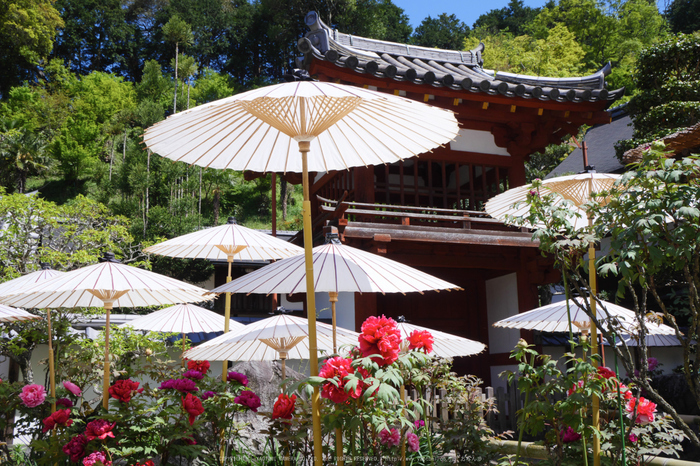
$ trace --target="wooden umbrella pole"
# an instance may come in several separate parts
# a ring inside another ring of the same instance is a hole
[[[230,328],[231,299],[231,293],[227,292],[225,295],[225,312],[224,333],[228,333]],[[227,257],[228,267],[228,271],[226,281],[228,284],[232,279],[231,272],[232,270],[233,254],[228,254]],[[222,361],[222,381],[225,382],[227,377],[228,361]]]
[[[337,326],[336,319],[336,304],[338,300],[338,292],[329,292],[329,300],[331,304],[332,314],[332,333],[333,353],[337,355],[337,341],[336,330]]]
[[[589,259],[590,303],[592,316],[596,318],[596,303],[597,285],[596,281],[597,275],[595,268],[595,261],[596,255],[594,242],[590,242],[588,251]],[[597,326],[591,318],[591,351],[593,358],[593,367],[598,368],[598,360],[594,357],[598,355],[598,339]],[[599,426],[599,398],[595,393],[592,397],[592,423],[597,432]],[[600,450],[601,452],[600,438],[594,434],[593,443],[593,452],[594,466],[600,466]],[[589,226],[592,226],[593,221],[591,216],[589,216]]]
[[[306,276],[306,288],[309,346],[310,376],[318,376],[319,371],[318,366],[315,298],[312,249],[313,249],[310,200],[309,191],[308,168],[307,155],[310,149],[310,141],[299,141],[298,143],[302,158],[303,176],[303,221]],[[314,387],[312,398],[312,417],[314,445],[314,465],[323,466],[322,442],[320,412],[320,396],[318,387]],[[302,128],[306,123],[302,121]],[[303,105],[303,99],[300,99]]]
[[[52,341],[51,313],[50,309],[47,308],[48,340],[48,352],[49,370],[49,374],[50,394],[53,399],[51,406],[51,413],[54,413],[56,410],[56,395],[55,378],[54,355]]]
[[[104,364],[103,387],[103,408],[108,412],[109,393],[110,371],[109,348],[110,322],[110,313],[114,303],[110,301],[104,301],[104,308],[106,311],[105,336],[105,353]]]
[[[186,336],[184,332],[182,334],[182,351],[181,360],[182,366],[184,369],[185,365],[185,360],[184,356],[186,349]]]

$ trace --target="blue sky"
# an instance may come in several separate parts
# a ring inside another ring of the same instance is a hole
[[[491,10],[505,8],[508,4],[510,0],[495,0],[485,1],[463,0],[393,0],[393,3],[403,9],[408,16],[411,24],[415,29],[428,16],[435,18],[442,13],[453,14],[459,19],[468,25],[470,28],[479,16]],[[524,5],[532,7],[540,7],[546,3],[546,0],[525,0]]]

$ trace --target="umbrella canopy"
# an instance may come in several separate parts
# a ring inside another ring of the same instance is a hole
[[[401,333],[402,341],[408,347],[407,340],[409,335],[415,331],[428,331],[433,337],[434,341],[433,346],[433,350],[430,354],[436,356],[446,358],[475,355],[484,351],[487,346],[482,343],[462,337],[443,332],[420,326],[414,325],[399,319],[397,327]]]
[[[113,307],[139,307],[187,302],[199,302],[213,299],[208,290],[149,271],[116,262],[105,262],[81,268],[58,276],[0,297],[0,302],[10,305],[28,308],[63,308],[86,307],[103,307],[106,301],[113,301]]]
[[[236,260],[259,261],[273,260],[295,256],[304,253],[303,248],[269,235],[237,224],[233,218],[229,218],[228,223],[223,225],[206,229],[180,236],[146,248],[144,252],[171,257],[218,260],[226,260],[231,256]]]
[[[544,180],[543,186],[540,190],[540,195],[554,194],[558,195],[553,204],[558,206],[567,200],[574,204],[569,209],[577,215],[570,220],[576,230],[588,226],[589,222],[584,206],[591,198],[591,194],[609,190],[620,177],[619,175],[590,172],[575,175],[565,176]],[[485,206],[486,212],[494,218],[510,223],[507,217],[521,217],[528,214],[530,207],[525,201],[533,185],[529,184],[524,186],[511,189],[490,199]]]
[[[186,358],[196,360],[217,360],[250,361],[272,360],[281,359],[278,352],[286,352],[286,359],[309,359],[309,332],[307,319],[286,315],[277,315],[245,326],[242,330],[225,334],[189,350],[185,354]],[[317,321],[317,339],[319,348],[329,353],[332,349],[332,326]],[[337,337],[341,345],[357,345],[359,334],[349,330],[337,328]]]
[[[19,277],[17,278],[0,284],[0,296],[4,296],[12,294],[22,290],[25,288],[30,287],[44,281],[64,274],[65,272],[54,270],[47,266],[42,265],[42,269]]]
[[[295,82],[263,87],[175,114],[147,129],[144,135],[145,144],[156,153],[175,160],[206,167],[263,172],[303,172],[302,160],[297,151],[297,141],[311,141],[308,170],[318,172],[347,169],[351,167],[390,163],[426,152],[455,138],[458,133],[458,124],[452,112],[400,97],[351,86],[320,82]]]
[[[0,323],[16,322],[23,321],[39,320],[42,317],[27,312],[23,310],[0,304]]]
[[[492,325],[498,327],[518,329],[527,329],[551,332],[568,332],[568,325],[566,301],[554,303],[498,321]],[[619,305],[600,300],[600,305],[597,309],[597,316],[601,324],[609,328],[610,322],[619,322],[623,333],[632,335],[637,334],[636,328],[637,322],[634,312]],[[583,298],[579,297],[570,300],[571,323],[578,328],[586,330],[590,327],[590,318],[583,309],[584,303]],[[647,320],[646,324],[649,335],[675,335],[673,328],[664,324],[658,324]]]
[[[159,332],[181,333],[214,332],[221,332],[224,326],[224,316],[198,306],[191,304],[179,304],[142,316],[119,326],[122,327],[131,327],[135,329]],[[234,331],[239,331],[246,326],[231,319],[230,326]]]
[[[437,290],[460,290],[460,287],[395,261],[358,249],[344,245],[334,235],[330,235],[329,242],[313,249],[314,290],[318,292],[401,293]],[[305,256],[297,256],[273,263],[216,288],[211,291],[217,293],[223,292],[268,294],[277,293],[290,294],[306,292]]]

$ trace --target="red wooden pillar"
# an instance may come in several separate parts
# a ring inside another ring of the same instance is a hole
[[[374,203],[375,201],[374,167],[370,166],[371,167],[360,167],[354,168],[354,178],[355,202]]]

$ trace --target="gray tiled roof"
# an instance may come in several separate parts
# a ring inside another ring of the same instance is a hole
[[[609,92],[605,87],[605,76],[611,72],[610,63],[596,73],[585,77],[565,78],[550,78],[484,70],[482,56],[484,49],[483,43],[473,50],[467,51],[445,50],[377,40],[342,33],[332,29],[320,20],[315,12],[309,12],[304,20],[311,30],[298,43],[298,48],[305,56],[297,61],[300,68],[312,58],[329,61],[340,67],[346,67],[358,73],[367,73],[377,77],[477,93],[544,100],[580,102],[614,101],[624,93],[624,88]]]

